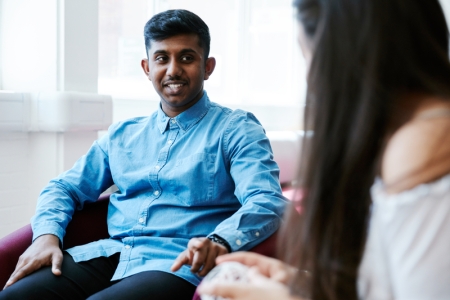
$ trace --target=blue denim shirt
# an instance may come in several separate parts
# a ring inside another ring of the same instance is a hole
[[[112,280],[120,279],[143,271],[154,270],[169,272],[174,259],[186,249],[189,239],[216,234],[228,241],[233,251],[249,249],[270,236],[279,227],[286,200],[282,195],[278,179],[279,169],[274,161],[268,138],[258,120],[250,113],[240,110],[233,111],[209,101],[205,91],[202,98],[193,106],[174,118],[170,118],[160,109],[148,117],[139,117],[111,125],[107,134],[94,143],[88,152],[76,162],[72,168],[51,181],[39,197],[36,213],[32,220],[33,239],[44,234],[54,234],[62,241],[66,227],[76,209],[82,209],[84,203],[95,201],[103,191],[114,183],[120,190],[110,196],[107,221],[110,238],[75,247],[67,250],[76,262],[83,261],[120,252],[120,261]],[[175,274],[197,285],[201,278],[191,273],[189,266],[184,266]]]

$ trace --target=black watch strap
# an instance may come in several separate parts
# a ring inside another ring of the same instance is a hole
[[[208,236],[207,238],[214,242],[219,244],[225,247],[228,251],[230,253],[232,252],[229,244],[226,240],[215,234]]]

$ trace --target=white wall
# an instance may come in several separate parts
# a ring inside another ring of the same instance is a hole
[[[0,0],[0,89],[21,92],[44,92],[71,91],[97,93],[98,71],[98,0]],[[34,212],[37,197],[44,186],[49,180],[71,167],[77,158],[84,154],[97,136],[97,131],[92,130],[72,132],[49,131],[45,132],[25,132],[0,130],[0,237],[28,223]]]
[[[57,61],[58,46],[57,42],[57,19],[58,0],[40,0],[36,1],[24,0],[2,0],[2,13],[1,26],[2,36],[1,40],[2,58],[2,89],[8,90],[25,91],[53,91],[57,90],[57,70],[58,66]]]
[[[1,142],[0,151],[0,238],[12,231],[22,226],[28,222],[31,215],[30,201],[28,197],[28,155],[27,151],[29,142],[27,133],[0,133],[0,138]]]
[[[0,38],[1,58],[2,66],[0,71],[2,80],[1,89],[25,92],[46,91],[76,91],[97,93],[98,65],[98,0],[0,0],[2,16],[0,26],[1,33]]]
[[[60,61],[63,66],[62,68],[63,76],[60,76],[61,81],[60,90],[69,91],[89,92],[98,93],[98,19],[99,15],[98,6],[98,0],[59,0],[61,8],[59,15],[64,17],[59,22],[58,26],[59,30],[64,31],[60,35],[59,41],[63,43]]]

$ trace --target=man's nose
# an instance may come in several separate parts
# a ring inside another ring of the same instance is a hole
[[[167,72],[166,70],[167,75],[172,76],[180,76],[182,72],[182,68],[180,64],[180,63],[175,60],[171,60],[169,64],[168,63]]]

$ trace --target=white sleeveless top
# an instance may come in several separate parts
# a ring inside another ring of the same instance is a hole
[[[362,261],[359,268],[358,285],[359,299],[378,300],[433,300],[450,299],[450,173],[433,182],[419,185],[412,189],[396,194],[390,195],[385,192],[385,188],[381,180],[377,179],[371,190],[373,202],[368,237]]]

